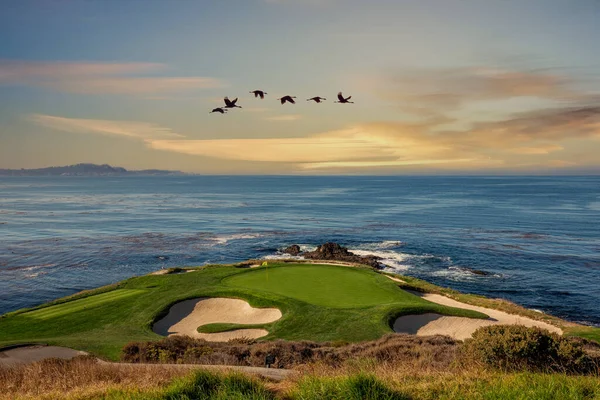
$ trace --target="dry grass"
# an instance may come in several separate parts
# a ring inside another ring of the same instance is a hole
[[[510,373],[481,369],[473,365],[462,365],[454,364],[447,370],[426,367],[416,368],[410,364],[386,363],[378,363],[371,360],[357,360],[336,368],[320,363],[302,366],[301,373],[279,389],[284,392],[283,398],[304,399],[308,400],[319,397],[309,395],[311,386],[321,387],[324,392],[332,391],[351,377],[363,376],[372,376],[391,390],[402,395],[398,398],[406,398],[414,400],[469,399],[550,399],[600,399],[600,375],[584,376],[571,376],[563,374],[549,374],[524,372],[518,373]]]
[[[425,400],[486,398],[491,400],[508,398],[533,399],[589,399],[600,398],[600,379],[596,376],[569,376],[561,374],[505,373],[480,369],[473,366],[452,364],[445,369],[431,365],[417,365],[414,358],[403,362],[391,356],[390,361],[378,361],[372,358],[348,359],[335,367],[322,362],[298,366],[299,374],[280,382],[269,382],[255,378],[244,377],[240,373],[194,372],[190,369],[174,368],[162,365],[132,366],[101,364],[89,359],[81,358],[70,361],[51,360],[11,369],[0,369],[0,399],[52,399],[85,400],[114,398],[123,399],[170,399],[181,398],[195,387],[197,392],[207,382],[220,386],[220,395],[215,398],[303,400],[321,399],[349,400],[365,398],[361,393],[373,393],[372,399],[400,399]],[[252,381],[255,389],[246,389]]]
[[[142,363],[170,363],[257,366],[264,366],[266,356],[269,354],[275,357],[274,368],[292,368],[309,363],[320,362],[330,366],[337,367],[351,359],[372,359],[378,362],[392,362],[411,365],[416,368],[426,367],[446,369],[455,360],[460,343],[450,338],[441,336],[423,337],[400,334],[389,334],[377,340],[351,344],[339,343],[321,343],[306,341],[293,342],[280,340],[254,343],[241,341],[233,341],[226,343],[213,342],[181,336],[172,336],[156,342],[131,343],[123,349],[122,360],[127,362]]]
[[[27,365],[9,368],[0,368],[0,385],[3,389],[0,393],[0,399],[35,399],[90,398],[105,393],[110,390],[151,390],[163,387],[170,383],[174,378],[189,375],[190,371],[158,365],[138,366],[118,366],[100,363],[88,357],[79,357],[70,361],[51,359]]]

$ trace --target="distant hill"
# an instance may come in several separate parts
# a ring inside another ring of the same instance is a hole
[[[185,173],[179,171],[159,170],[155,169],[130,171],[120,167],[113,167],[107,164],[99,165],[86,163],[76,164],[77,165],[58,166],[34,169],[0,169],[0,176],[125,176],[160,175],[180,175]]]

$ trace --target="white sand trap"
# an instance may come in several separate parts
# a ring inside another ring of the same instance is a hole
[[[233,331],[218,333],[198,333],[197,328],[203,325],[217,323],[254,324],[258,324],[274,322],[282,317],[280,310],[275,308],[253,308],[245,301],[237,299],[221,298],[201,298],[182,301],[173,305],[166,316],[154,324],[153,331],[158,334],[165,336],[178,335],[186,335],[211,341],[226,341],[236,338],[248,338],[253,339],[268,335],[268,331],[261,329],[240,329]]]
[[[496,325],[521,325],[529,327],[538,327],[558,334],[562,334],[562,329],[547,323],[529,318],[492,309],[471,305],[457,301],[441,295],[435,294],[412,292],[424,299],[441,305],[478,311],[491,317],[485,320],[460,317],[443,316],[438,314],[433,314],[411,315],[399,317],[394,323],[393,330],[399,333],[408,333],[415,334],[419,336],[444,335],[452,337],[459,340],[463,340],[471,337],[474,331],[483,326]]]
[[[14,348],[2,351],[0,351],[0,366],[10,366],[30,363],[49,358],[71,359],[81,355],[88,355],[84,352],[62,347],[52,346],[34,345]]]

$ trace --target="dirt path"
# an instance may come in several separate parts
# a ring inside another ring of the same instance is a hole
[[[50,358],[59,358],[68,360],[81,355],[87,355],[88,353],[63,347],[38,345],[18,347],[0,351],[0,368],[5,367],[14,367],[39,361]],[[163,367],[194,370],[197,369],[203,369],[219,371],[238,371],[280,381],[296,373],[296,371],[285,369],[255,367],[243,366],[188,364],[144,364],[122,363],[116,363],[97,360],[100,363],[110,365],[119,368],[139,368],[151,365],[158,365]]]
[[[63,347],[53,346],[35,345],[33,346],[18,347],[5,350],[0,350],[0,366],[12,366],[30,363],[49,358],[53,358],[70,359],[82,355],[86,355],[87,353]]]

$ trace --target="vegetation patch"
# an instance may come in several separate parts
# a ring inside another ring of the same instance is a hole
[[[349,360],[368,359],[378,363],[404,364],[409,363],[428,365],[433,368],[449,368],[452,363],[456,361],[460,343],[448,337],[420,337],[408,335],[389,334],[377,340],[358,343],[344,343],[332,342],[320,343],[309,341],[290,341],[278,340],[263,342],[237,340],[229,342],[208,342],[202,339],[178,336],[169,337],[159,341],[138,342],[129,344],[122,349],[122,361],[133,363],[173,363],[196,364],[219,364],[261,367],[265,365],[265,357],[270,354],[273,358],[272,367],[289,369],[312,363],[318,363],[332,367],[339,367]]]
[[[581,343],[538,328],[529,328],[518,325],[498,325],[483,327],[474,332],[472,339],[468,339],[463,346],[463,352],[466,357],[485,366],[496,368],[507,371],[532,371],[551,372],[586,373],[597,372],[600,364],[586,353]]]

